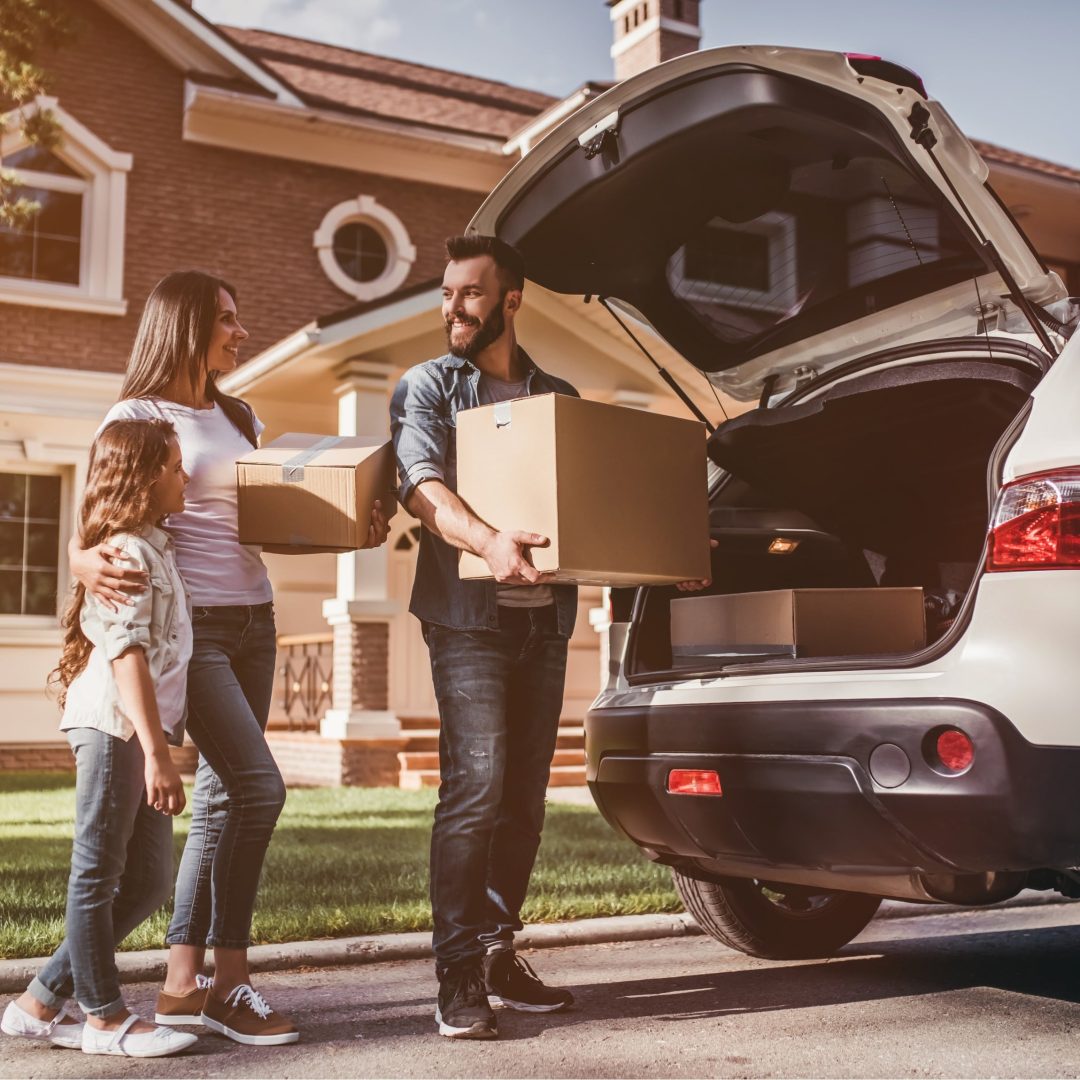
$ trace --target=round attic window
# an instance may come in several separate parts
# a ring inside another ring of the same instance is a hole
[[[337,205],[327,213],[314,236],[314,244],[323,270],[334,285],[358,301],[369,301],[391,293],[405,282],[416,256],[416,251],[401,220],[372,197],[364,195]]]
[[[333,240],[333,254],[340,268],[353,280],[362,283],[374,282],[385,272],[389,256],[386,242],[374,227],[364,222],[352,221],[341,226],[336,230]]]

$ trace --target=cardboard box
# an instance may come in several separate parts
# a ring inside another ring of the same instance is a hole
[[[457,470],[459,495],[481,519],[496,528],[529,531],[549,537],[550,547],[531,549],[533,565],[559,582],[617,585],[669,583],[709,577],[706,435],[703,423],[555,394],[545,394],[471,409],[457,414]],[[461,553],[459,571],[461,579],[492,579],[486,563],[476,555]]]
[[[366,542],[373,503],[378,498],[388,519],[397,510],[395,458],[391,442],[386,437],[358,437],[289,433],[237,460],[239,542],[258,545],[279,553],[345,552],[358,549]]]
[[[909,653],[926,645],[922,588],[852,588],[848,589],[801,589],[680,598],[670,602],[673,667],[701,667],[783,657],[816,657]]]

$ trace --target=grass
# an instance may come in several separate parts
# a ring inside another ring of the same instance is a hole
[[[253,927],[253,940],[263,943],[431,929],[427,892],[427,857],[435,792],[347,788],[292,790],[269,850]],[[61,940],[74,808],[74,774],[0,774],[0,958],[48,955]],[[619,838],[591,807],[549,804],[543,842],[522,919],[527,922],[681,910],[667,872],[646,861],[628,841]],[[163,910],[134,931],[121,947],[127,949],[161,948],[169,915]],[[174,823],[177,860],[186,836],[190,817],[187,811]]]

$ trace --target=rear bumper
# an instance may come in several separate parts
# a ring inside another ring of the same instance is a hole
[[[980,703],[945,698],[713,704],[595,709],[586,718],[588,777],[595,800],[611,824],[660,861],[677,864],[690,860],[719,873],[797,881],[822,872],[856,880],[907,878],[921,874],[962,875],[1080,865],[1080,749],[1030,745],[1002,715]],[[926,748],[941,727],[958,727],[974,740],[975,760],[964,774],[948,775],[930,763]],[[667,774],[673,767],[715,769],[721,778],[722,797],[667,795]],[[910,775],[901,781],[871,763],[871,754],[884,743],[900,748],[910,764]],[[903,896],[911,890],[882,888],[882,892]]]

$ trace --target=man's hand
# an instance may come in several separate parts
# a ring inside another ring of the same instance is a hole
[[[708,588],[711,584],[711,578],[707,579],[697,580],[693,579],[677,583],[675,586],[680,592],[693,592]],[[719,545],[717,540],[710,538],[710,549],[716,549]]]
[[[121,610],[121,606],[134,604],[130,594],[143,592],[148,586],[147,574],[143,570],[124,566],[123,563],[134,560],[119,548],[106,544],[101,544],[89,549],[80,548],[74,537],[68,548],[69,564],[72,574],[85,588],[87,592],[113,611]]]
[[[545,547],[549,545],[549,539],[538,534],[519,531],[494,531],[477,553],[483,557],[497,582],[504,584],[527,585],[544,584],[552,580],[554,575],[538,572],[528,559],[528,548],[533,547]]]
[[[167,751],[160,753],[155,753],[146,758],[144,775],[148,805],[168,816],[176,816],[182,812],[186,804],[186,799],[179,773]]]
[[[381,500],[376,500],[373,505],[367,540],[362,549],[371,549],[379,547],[386,542],[389,531],[389,523],[383,512]]]

